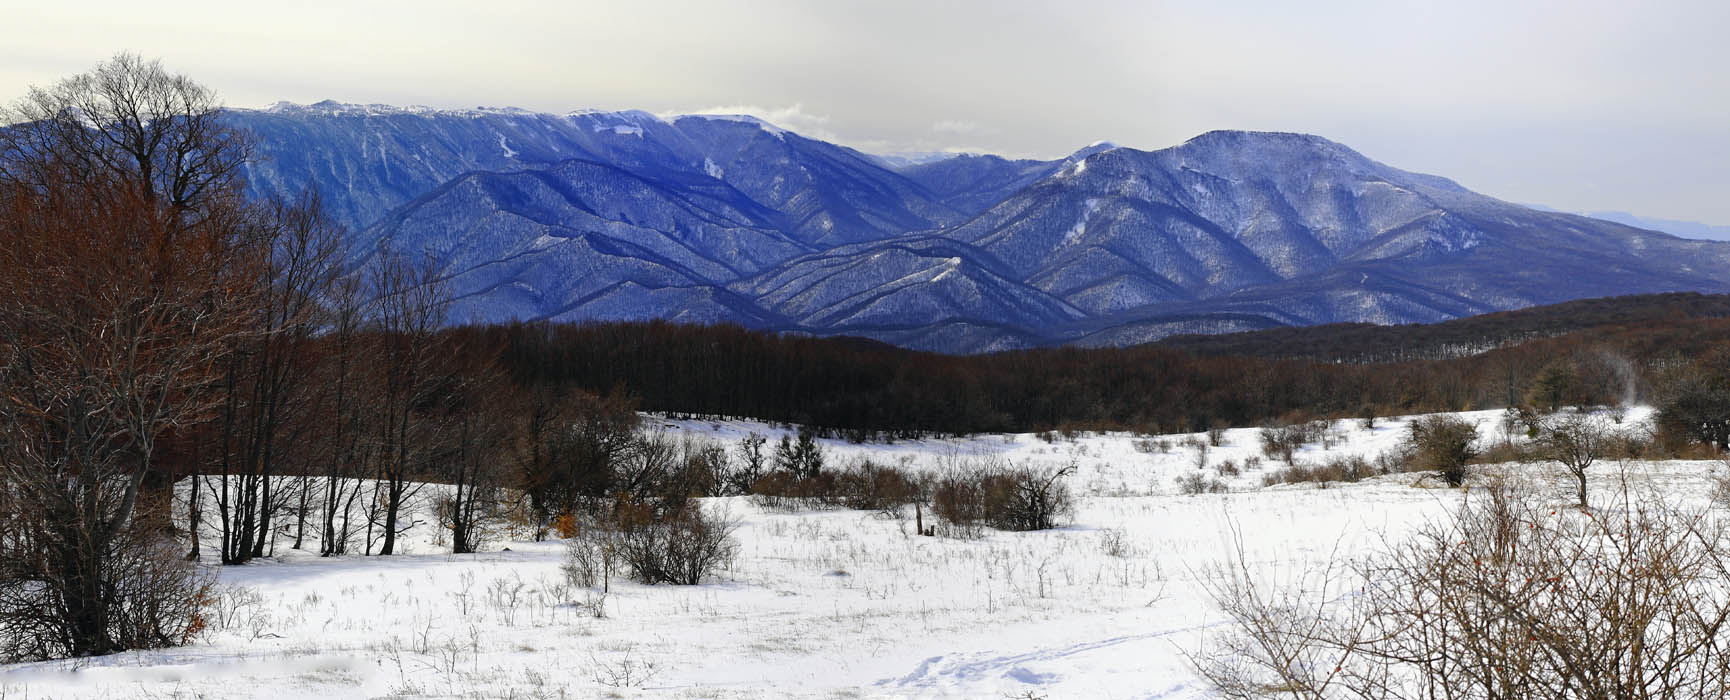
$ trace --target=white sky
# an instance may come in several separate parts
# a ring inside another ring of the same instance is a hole
[[[262,106],[278,100],[517,107],[550,111],[639,108],[655,112],[748,111],[800,132],[874,151],[962,149],[1055,158],[1099,139],[1144,149],[1166,147],[1216,127],[1294,131],[1322,134],[1396,167],[1448,176],[1489,195],[1572,210],[1623,210],[1653,216],[1730,224],[1730,1],[1480,0],[1312,2],[813,0],[560,2],[551,0],[141,1],[0,0],[0,101],[83,70],[120,50],[134,51],[216,88],[231,106]]]

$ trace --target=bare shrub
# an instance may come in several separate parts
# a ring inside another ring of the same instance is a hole
[[[1408,452],[1402,449],[1395,449],[1379,453],[1374,460],[1375,469],[1381,474],[1389,474],[1407,472],[1412,470],[1412,457]]]
[[[737,529],[737,522],[724,516],[707,516],[696,503],[673,512],[657,514],[652,508],[635,504],[623,506],[616,517],[613,549],[634,580],[647,584],[696,585],[730,563],[738,547],[731,534]]]
[[[1715,472],[1712,476],[1712,483],[1710,500],[1721,507],[1730,508],[1730,470]],[[1724,460],[1725,466],[1730,466],[1730,460]]]
[[[1540,423],[1536,440],[1539,454],[1548,459],[1560,463],[1575,481],[1579,508],[1588,508],[1587,481],[1587,470],[1612,448],[1609,428],[1599,419],[1589,414],[1569,412],[1549,417]]]
[[[1547,508],[1527,489],[1493,478],[1448,521],[1427,525],[1385,553],[1347,565],[1332,561],[1293,588],[1269,588],[1239,555],[1208,578],[1209,593],[1235,626],[1192,657],[1197,669],[1227,697],[1374,698],[1723,698],[1730,695],[1730,600],[1722,592],[1730,573],[1725,522],[1708,512],[1688,510],[1662,502],[1619,502],[1595,514]]]
[[[659,676],[663,669],[653,660],[644,658],[637,652],[634,646],[628,646],[614,656],[604,659],[591,654],[590,661],[590,676],[597,684],[610,688],[642,688]]]
[[[1258,434],[1263,455],[1270,459],[1277,459],[1292,465],[1294,452],[1306,443],[1306,433],[1303,426],[1294,425],[1279,427],[1263,427]]]
[[[573,585],[584,588],[600,587],[604,590],[609,589],[609,582],[616,564],[616,539],[612,530],[598,522],[574,530],[573,535],[567,539],[565,560],[561,567],[567,581]]]
[[[1316,483],[1323,486],[1335,482],[1356,482],[1385,472],[1362,457],[1354,455],[1333,458],[1323,463],[1313,465],[1297,464],[1267,474],[1264,478],[1264,485],[1304,483]]]
[[[945,471],[934,483],[932,493],[932,511],[943,522],[951,536],[976,537],[982,534],[986,516],[986,479],[995,468],[974,463],[954,466]]]
[[[1403,447],[1411,457],[1411,467],[1439,472],[1450,486],[1458,487],[1464,483],[1467,462],[1479,453],[1475,444],[1478,436],[1476,426],[1456,416],[1445,414],[1436,414],[1415,419],[1409,425],[1409,432]]]
[[[1208,493],[1223,493],[1229,490],[1223,482],[1215,478],[1210,478],[1199,472],[1190,472],[1176,478],[1176,483],[1180,492],[1186,495],[1198,495]]]
[[[47,558],[10,559],[8,575],[0,586],[0,659],[8,663],[63,658],[80,653],[81,624],[95,625],[117,650],[153,648],[186,644],[211,625],[206,608],[215,600],[214,582],[197,564],[186,560],[177,544],[144,528],[134,527],[114,538],[115,547],[104,555],[103,598],[109,603],[94,623],[70,618],[69,613],[78,611],[76,598],[52,583],[66,576],[63,564]]]
[[[1074,463],[1059,467],[1008,466],[988,463],[975,463],[950,470],[936,481],[932,490],[932,506],[934,512],[961,536],[976,536],[981,526],[1013,531],[1045,530],[1056,527],[1073,512],[1073,502],[1064,478],[1074,473],[1077,467]]]
[[[1100,541],[1101,551],[1108,556],[1119,558],[1127,557],[1134,553],[1134,548],[1129,542],[1125,531],[1120,528],[1107,528],[1100,530]]]
[[[842,491],[841,474],[835,471],[827,471],[805,477],[790,471],[776,470],[758,479],[752,487],[752,499],[760,506],[768,509],[789,512],[804,510],[843,507],[846,500]]]
[[[906,470],[893,466],[883,465],[867,459],[861,461],[842,471],[837,475],[836,483],[840,504],[848,509],[872,511],[888,514],[899,515],[905,506],[921,501],[924,487],[920,480]]]
[[[1074,511],[1070,493],[1063,479],[1074,473],[1077,467],[1073,462],[1062,467],[1034,467],[1026,466],[1015,468],[988,481],[987,520],[995,528],[1014,531],[1046,530],[1056,527]]]

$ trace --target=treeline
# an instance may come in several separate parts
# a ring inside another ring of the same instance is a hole
[[[1233,355],[1359,363],[1379,363],[1463,357],[1530,340],[1607,326],[1655,321],[1730,317],[1730,295],[1707,295],[1693,291],[1578,300],[1531,308],[1480,315],[1438,323],[1385,326],[1361,323],[1279,328],[1230,334],[1176,336],[1159,341],[1160,345],[1206,355]]]
[[[535,323],[453,330],[467,345],[490,348],[519,386],[574,388],[601,394],[620,387],[648,410],[751,417],[806,425],[859,439],[939,433],[1104,429],[1161,433],[1197,431],[1217,425],[1287,424],[1315,417],[1350,417],[1506,407],[1533,399],[1571,404],[1607,404],[1659,400],[1680,370],[1730,343],[1730,320],[1686,318],[1609,324],[1529,341],[1464,358],[1371,364],[1199,355],[1157,344],[1115,349],[1041,349],[976,356],[951,356],[898,349],[870,341],[783,336],[728,326],[692,326],[650,321],[575,325]],[[1542,396],[1532,395],[1542,377]]]

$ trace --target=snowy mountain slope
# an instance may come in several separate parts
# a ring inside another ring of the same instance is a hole
[[[946,205],[922,187],[859,152],[785,131],[754,118],[691,115],[674,118],[673,125],[699,145],[724,181],[784,216],[783,230],[800,242],[822,246],[842,245],[936,227],[958,221],[962,214]]]
[[[939,197],[952,208],[970,214],[976,214],[994,205],[1035,181],[1050,174],[1063,165],[1063,161],[1009,160],[995,155],[963,154],[943,159],[899,165],[895,169]]]
[[[1006,327],[1046,326],[1083,317],[1079,310],[1015,280],[987,254],[958,242],[941,238],[902,238],[884,242],[847,246],[794,260],[772,271],[733,285],[732,290],[753,297],[764,307],[795,320],[807,329],[826,329],[855,334],[961,321]]]
[[[1340,321],[1415,322],[1584,297],[1668,290],[1725,290],[1729,246],[1690,241],[1581,217],[1538,212],[1470,192],[1448,180],[1392,169],[1318,136],[1213,131],[1172,149],[1152,152],[1115,148],[1075,162],[944,235],[971,242],[1002,260],[1034,285],[1094,314],[1088,325],[1166,326],[1173,315],[1203,320],[1208,314],[1254,314],[1280,324],[1308,324]],[[1102,337],[1150,340],[1158,335],[1127,331]]]
[[[326,103],[229,113],[235,124],[253,130],[266,160],[248,171],[254,194],[285,194],[316,186],[338,219],[357,229],[355,259],[364,260],[380,246],[433,253],[464,298],[461,319],[686,317],[821,334],[857,334],[920,348],[964,352],[1070,342],[1117,344],[1158,339],[1166,334],[1350,321],[1385,323],[1428,321],[1578,298],[1665,291],[1730,291],[1730,245],[1675,237],[1601,220],[1525,208],[1471,192],[1450,180],[1393,169],[1323,137],[1219,130],[1163,150],[1142,151],[1100,142],[1058,161],[1009,160],[984,154],[894,161],[802,136],[751,117],[710,115],[663,118],[641,112],[583,112],[555,115],[500,109],[452,111]]]

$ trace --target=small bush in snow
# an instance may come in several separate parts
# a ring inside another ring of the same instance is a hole
[[[1280,427],[1264,427],[1258,433],[1263,455],[1270,459],[1278,459],[1292,465],[1294,452],[1307,442],[1307,433],[1303,426],[1293,425]]]
[[[839,500],[839,504],[848,509],[874,511],[895,515],[901,513],[903,507],[922,500],[924,486],[915,476],[906,470],[892,466],[882,465],[867,459],[839,473],[836,480],[836,493],[833,497]]]
[[[1191,472],[1177,478],[1176,484],[1180,492],[1186,495],[1198,495],[1208,493],[1223,493],[1228,491],[1226,485],[1218,479],[1210,478],[1199,472]]]
[[[1121,558],[1130,556],[1133,552],[1133,547],[1128,543],[1125,531],[1120,528],[1108,528],[1100,530],[1100,537],[1101,551],[1107,555],[1113,557]]]
[[[728,518],[705,515],[697,503],[689,503],[683,508],[667,513],[657,513],[653,507],[640,504],[622,504],[614,519],[613,551],[635,580],[647,584],[695,585],[732,561],[737,547],[732,535],[738,524]]]
[[[1404,448],[1412,457],[1412,465],[1417,469],[1439,471],[1450,486],[1462,486],[1466,475],[1466,463],[1479,453],[1475,444],[1478,436],[1476,425],[1452,415],[1438,414],[1415,419],[1409,425],[1409,431]]]
[[[1303,483],[1315,483],[1325,488],[1327,484],[1335,482],[1354,482],[1383,473],[1377,467],[1361,456],[1335,457],[1324,463],[1313,465],[1297,464],[1268,474],[1264,479],[1264,485]]]
[[[1060,468],[1023,466],[971,465],[952,470],[937,480],[932,490],[933,512],[952,527],[954,533],[964,536],[976,536],[982,525],[1009,531],[1045,530],[1056,527],[1073,512],[1072,499],[1064,478],[1074,473],[1076,465],[1072,463]]]

